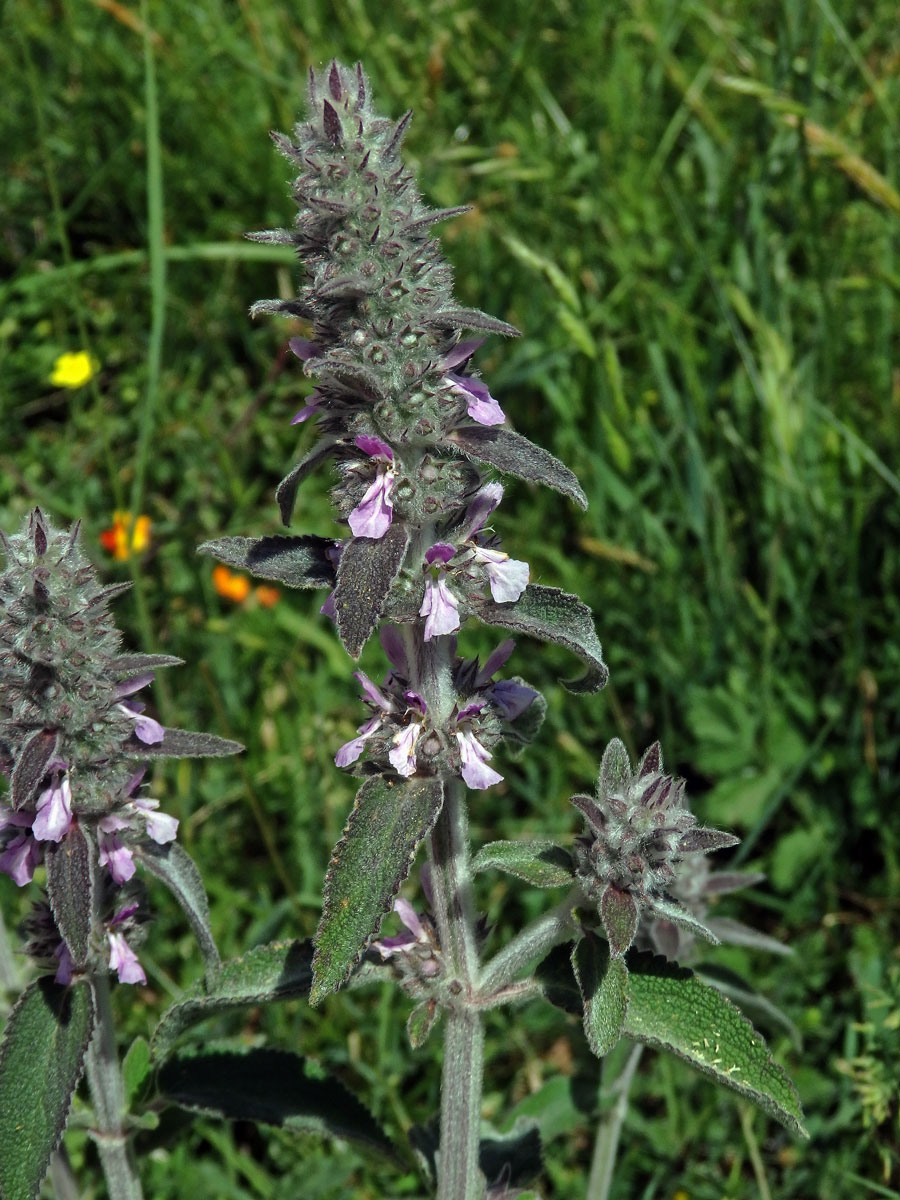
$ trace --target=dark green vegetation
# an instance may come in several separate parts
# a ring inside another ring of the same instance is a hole
[[[285,594],[273,609],[220,598],[194,546],[212,537],[276,532],[273,489],[314,431],[288,425],[309,386],[286,347],[288,323],[246,318],[253,299],[289,293],[296,272],[281,252],[241,241],[242,232],[289,222],[288,170],[265,136],[296,118],[309,61],[363,58],[385,111],[417,110],[406,145],[430,204],[477,206],[444,230],[461,300],[517,324],[524,338],[485,346],[478,363],[516,427],[576,470],[591,505],[585,515],[555,494],[511,483],[498,521],[508,552],[531,563],[533,580],[578,592],[594,609],[612,681],[597,697],[570,696],[555,681],[572,668],[565,652],[529,645],[512,664],[549,695],[548,720],[537,743],[473,809],[477,839],[570,836],[575,829],[567,796],[592,788],[603,744],[619,735],[634,756],[658,736],[670,767],[686,775],[699,819],[743,835],[731,862],[768,872],[769,883],[718,907],[794,945],[793,959],[721,948],[707,957],[742,972],[791,1015],[804,1042],[765,1030],[800,1088],[812,1140],[803,1144],[676,1062],[644,1055],[614,1196],[693,1199],[897,1196],[900,835],[896,821],[900,669],[900,385],[897,378],[899,48],[894,5],[814,1],[771,4],[512,2],[394,4],[201,0],[191,5],[151,3],[146,45],[136,7],[105,0],[11,0],[0,29],[2,192],[0,527],[13,531],[36,502],[59,523],[85,517],[85,546],[113,579],[134,576],[137,586],[116,608],[134,646],[188,660],[156,685],[161,719],[246,742],[243,759],[161,768],[155,789],[204,873],[222,956],[315,930],[320,880],[355,791],[330,758],[363,717],[347,660],[314,594]],[[189,1133],[168,1120],[147,1138],[143,1180],[150,1197],[366,1197],[421,1196],[418,1178],[289,1133],[199,1119]],[[436,1109],[438,1039],[413,1053],[403,1032],[409,1003],[388,989],[218,1017],[209,1035],[292,1049],[332,1067],[390,1129]],[[588,1161],[598,1071],[569,1018],[552,1008],[490,1019],[486,1115],[500,1122],[514,1109],[539,1115],[548,1140],[545,1195],[578,1197]],[[150,987],[115,994],[128,1035],[148,1034],[161,1009],[202,973],[200,956],[176,904],[157,886],[158,921],[143,951]],[[97,540],[118,507],[153,518],[150,550],[122,565],[105,556]],[[492,873],[481,896],[499,937],[548,898]],[[84,348],[98,358],[99,375],[77,391],[49,385],[57,356]],[[297,529],[332,530],[324,477],[300,490]],[[94,1153],[77,1130],[67,1137],[76,1174],[93,1179]],[[3,877],[0,899],[12,927],[27,898]],[[476,630],[463,636],[466,653],[490,643]],[[374,644],[362,665],[382,670]]]

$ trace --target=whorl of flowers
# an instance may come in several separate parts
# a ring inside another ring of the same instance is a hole
[[[148,842],[163,847],[175,838],[178,820],[158,811],[159,801],[140,793],[146,758],[233,753],[238,744],[207,736],[166,729],[148,715],[135,695],[153,680],[155,669],[180,662],[170,656],[123,653],[121,639],[108,610],[108,602],[131,584],[103,587],[77,544],[78,524],[68,532],[56,531],[36,508],[18,536],[1,537],[7,561],[0,578],[0,774],[8,779],[8,792],[0,806],[0,868],[20,886],[30,882],[38,865],[47,864],[50,902],[57,924],[86,928],[95,923],[92,889],[127,883],[136,872],[135,856]],[[124,947],[124,922],[135,911],[131,905],[109,905],[109,961],[122,977],[137,976]],[[67,945],[59,977],[65,981],[97,950],[97,936],[87,951],[88,934]]]
[[[718,938],[675,896],[679,875],[692,872],[692,861],[697,855],[735,845],[739,839],[730,834],[699,826],[684,802],[684,781],[664,775],[660,746],[656,742],[644,754],[636,770],[632,770],[626,747],[616,738],[605,749],[595,799],[578,795],[571,800],[586,819],[587,833],[575,840],[574,857],[577,878],[585,896],[596,906],[613,954],[623,955],[635,938],[641,918],[662,920],[716,942]]]

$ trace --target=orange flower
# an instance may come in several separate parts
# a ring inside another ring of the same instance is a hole
[[[150,539],[151,519],[145,515],[139,515],[135,521],[129,511],[116,510],[113,515],[113,525],[108,529],[101,532],[99,539],[102,546],[118,560],[126,560],[136,553],[140,553],[148,547]]]
[[[280,590],[276,588],[264,585],[260,585],[255,590],[255,595],[260,606],[267,608],[273,607],[278,601],[280,597]]]
[[[244,602],[251,590],[251,583],[246,575],[234,573],[225,566],[220,564],[214,567],[212,574],[212,580],[215,591],[220,595],[237,603]]]

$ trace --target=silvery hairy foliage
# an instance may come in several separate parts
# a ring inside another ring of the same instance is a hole
[[[417,1161],[424,1191],[446,1200],[534,1196],[544,1152],[536,1125],[519,1122],[502,1134],[481,1121],[485,1012],[548,1002],[578,1015],[590,1049],[608,1066],[620,1041],[670,1051],[802,1135],[802,1114],[794,1088],[733,999],[774,1025],[780,1016],[742,981],[710,972],[695,961],[697,939],[777,947],[754,931],[709,912],[710,899],[760,878],[711,868],[707,856],[736,844],[732,835],[701,826],[689,809],[683,782],[665,774],[658,744],[634,766],[618,739],[603,754],[596,794],[571,799],[582,820],[571,842],[497,841],[470,846],[469,809],[483,821],[482,793],[502,780],[504,764],[539,736],[545,700],[515,669],[516,637],[556,643],[578,659],[582,674],[565,684],[573,692],[599,692],[608,676],[590,609],[577,597],[532,581],[529,565],[502,548],[500,506],[506,476],[544,485],[585,509],[586,497],[570,469],[515,430],[476,363],[485,336],[517,337],[513,326],[459,303],[433,227],[464,210],[427,207],[400,153],[410,113],[397,122],[378,115],[364,70],[334,64],[310,75],[306,116],[290,136],[275,135],[276,146],[288,161],[297,213],[293,226],[250,236],[294,248],[304,272],[295,298],[258,302],[251,311],[292,319],[291,350],[314,386],[292,420],[316,425],[316,441],[284,477],[275,494],[283,524],[290,527],[299,490],[329,482],[336,525],[327,531],[223,536],[200,547],[205,554],[291,588],[323,590],[322,612],[354,661],[376,635],[386,659],[383,678],[354,671],[362,705],[356,735],[334,750],[336,766],[359,779],[356,797],[324,875],[321,919],[315,938],[256,947],[191,988],[159,1021],[141,1081],[155,1103],[350,1139],[395,1161]],[[405,1137],[381,1127],[355,1095],[291,1050],[191,1043],[193,1027],[235,1008],[305,995],[314,1006],[345,988],[397,986],[409,1000],[408,1035],[412,1054],[435,1032],[443,1038],[441,1093]],[[476,902],[475,877],[495,870],[557,895],[541,916],[498,947]],[[71,771],[68,746],[40,747],[28,758],[29,799],[11,807],[47,824],[61,829],[60,792]],[[588,1200],[606,1198],[623,1110],[601,1102]],[[150,829],[137,793],[123,772],[111,811],[125,825],[110,830],[129,849]],[[496,646],[482,662],[461,645],[469,621],[499,630]],[[108,807],[85,818],[99,870]],[[60,994],[69,997],[87,963],[100,970],[96,951],[73,950],[63,929],[77,972]],[[31,936],[43,963],[54,963],[40,931],[58,912],[52,902]],[[116,717],[134,745],[142,741],[132,702]],[[638,1061],[632,1053],[614,1085],[622,1095]],[[418,885],[409,877],[424,850]],[[418,887],[418,902],[399,892]]]

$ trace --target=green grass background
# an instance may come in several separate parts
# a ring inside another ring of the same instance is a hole
[[[792,960],[724,948],[716,958],[748,974],[800,1027],[803,1049],[776,1035],[772,1048],[798,1081],[813,1137],[803,1145],[676,1063],[647,1054],[636,1083],[614,1198],[706,1200],[900,1195],[898,885],[900,375],[898,369],[900,46],[895,6],[885,1],[537,0],[370,2],[7,0],[1,25],[0,188],[0,527],[14,530],[35,503],[60,523],[84,519],[84,544],[109,579],[135,577],[117,615],[132,646],[181,655],[188,664],[161,677],[154,700],[164,721],[245,741],[241,760],[167,766],[154,787],[206,878],[222,953],[315,930],[321,876],[352,799],[353,785],[331,762],[362,716],[349,665],[314,595],[285,595],[273,610],[221,599],[195,546],[212,535],[275,532],[274,486],[313,434],[288,425],[310,383],[285,352],[288,324],[246,317],[253,299],[288,293],[298,276],[289,256],[241,241],[243,231],[291,222],[286,166],[266,137],[297,119],[308,64],[362,58],[384,113],[417,112],[405,147],[430,203],[475,207],[443,232],[461,300],[516,323],[523,339],[485,345],[478,363],[517,429],[550,448],[579,474],[591,504],[583,515],[554,494],[511,483],[497,524],[511,553],[531,562],[533,579],[579,592],[594,610],[613,680],[598,697],[573,697],[557,686],[565,652],[529,645],[519,663],[550,701],[540,742],[471,808],[476,839],[572,834],[568,795],[591,786],[605,741],[620,735],[635,753],[660,737],[670,766],[687,776],[699,816],[742,834],[735,861],[767,872],[768,884],[721,907],[795,946]],[[418,1197],[422,1184],[355,1154],[276,1131],[205,1121],[146,1140],[145,1193],[149,1197]],[[414,1054],[405,1043],[406,1000],[388,991],[334,997],[313,1013],[297,1004],[223,1021],[210,1033],[298,1049],[338,1073],[396,1131],[437,1107],[439,1038]],[[540,1114],[548,1138],[544,1196],[583,1195],[598,1077],[577,1027],[555,1010],[530,1009],[490,1017],[485,1115],[499,1122],[517,1106]],[[124,1040],[143,1032],[200,969],[184,919],[162,889],[152,889],[158,918],[144,951],[149,988],[117,990]],[[152,549],[124,567],[105,556],[97,540],[117,507],[151,515]],[[479,894],[500,938],[548,900],[489,875]],[[67,392],[48,383],[56,356],[83,348],[101,367],[90,386]],[[294,528],[326,534],[333,530],[323,477],[303,487]],[[67,1143],[85,1197],[103,1195],[90,1143],[76,1130]],[[0,899],[13,927],[28,898],[3,878]],[[463,647],[489,644],[473,629]]]

